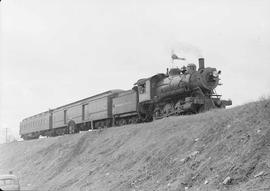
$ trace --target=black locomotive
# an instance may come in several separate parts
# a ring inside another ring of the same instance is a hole
[[[219,84],[219,77],[221,72],[216,70],[216,68],[204,67],[204,58],[199,58],[199,64],[198,71],[195,64],[188,64],[187,67],[177,68],[172,68],[165,73],[160,73],[148,78],[141,79],[136,82],[131,90],[124,91],[122,90],[112,90],[71,103],[24,119],[20,124],[20,134],[23,139],[32,139],[41,136],[54,136],[75,133],[84,130],[94,129],[143,122],[147,122],[169,116],[174,115],[179,115],[194,114],[206,111],[215,108],[223,108],[232,104],[231,100],[221,100],[221,95],[215,94],[215,89]]]
[[[216,70],[216,68],[204,67],[204,58],[199,58],[199,67],[197,71],[195,64],[190,64],[181,69],[177,68],[173,68],[165,74],[158,74],[146,79],[139,80],[136,84],[138,88],[139,96],[139,102],[140,114],[146,120],[150,120],[153,118],[160,118],[171,115],[193,114],[205,111],[214,108],[224,108],[228,105],[232,104],[230,100],[220,100],[221,96],[216,94],[214,90],[219,84],[219,76],[221,72]]]

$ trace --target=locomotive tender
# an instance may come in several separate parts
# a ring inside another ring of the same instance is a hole
[[[25,140],[38,138],[40,135],[45,136],[56,136],[66,134],[71,134],[85,130],[129,124],[133,123],[146,122],[173,115],[195,114],[215,108],[223,108],[232,104],[231,100],[221,100],[221,95],[215,94],[215,89],[219,84],[219,76],[221,72],[209,67],[205,68],[203,58],[199,58],[199,67],[197,71],[195,64],[190,64],[185,68],[171,68],[166,74],[160,73],[148,78],[141,79],[136,82],[131,90],[124,91],[122,90],[111,90],[44,112],[27,118],[22,120],[20,124],[20,135]]]

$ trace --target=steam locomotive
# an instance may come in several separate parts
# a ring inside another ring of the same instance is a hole
[[[205,66],[203,57],[198,59],[199,64],[198,71],[195,64],[188,64],[187,67],[179,68],[172,68],[165,73],[160,73],[150,77],[138,80],[132,89],[127,91],[119,90],[112,90],[77,101],[27,118],[22,120],[20,124],[20,135],[25,140],[38,138],[40,136],[56,136],[66,134],[71,134],[86,130],[115,126],[119,126],[134,123],[147,122],[159,119],[173,115],[184,115],[200,113],[215,108],[223,108],[232,104],[231,100],[222,100],[221,95],[215,94],[215,89],[219,84],[219,77],[221,73],[216,68],[206,67]]]

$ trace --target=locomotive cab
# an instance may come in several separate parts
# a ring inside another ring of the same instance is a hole
[[[157,84],[162,80],[167,78],[168,77],[166,74],[162,73],[159,73],[149,78],[144,78],[137,81],[134,85],[138,87],[138,91],[139,103],[146,102],[150,102],[154,100],[157,94],[156,93]],[[177,74],[179,70],[180,69],[176,70],[175,69],[174,74],[178,75]]]
[[[147,79],[142,79],[138,80],[138,81],[135,85],[139,86],[138,87],[139,102],[143,102],[151,100],[151,81],[148,77]]]

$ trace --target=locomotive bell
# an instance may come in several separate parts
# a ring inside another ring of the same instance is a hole
[[[200,58],[198,59],[199,61],[199,68],[197,69],[201,70],[199,69],[204,69],[205,68],[204,63],[204,58]]]

